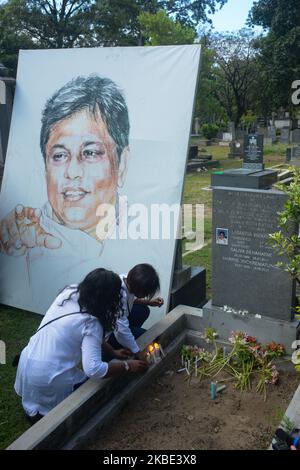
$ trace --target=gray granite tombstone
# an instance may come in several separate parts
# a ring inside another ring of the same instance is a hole
[[[296,144],[300,143],[300,129],[294,129],[291,133],[291,141],[292,143],[296,143]]]
[[[235,140],[236,138],[236,134],[235,123],[233,122],[229,122],[228,125],[228,132],[231,133],[232,137],[232,140]]]
[[[1,91],[0,98],[0,135],[1,155],[1,159],[0,163],[4,165],[6,153],[8,141],[9,131],[11,119],[12,110],[14,93],[16,80],[12,78],[4,76],[1,76],[1,73],[3,73],[3,68],[0,68],[0,90]]]
[[[272,143],[275,143],[277,139],[276,132],[276,127],[273,125],[271,125],[268,130],[268,138],[269,136],[272,140]]]
[[[281,129],[280,142],[280,143],[284,143],[289,144],[290,142],[290,129],[289,127],[285,127]]]
[[[230,148],[230,153],[228,154],[228,158],[242,158],[244,150],[243,143],[237,140],[235,140],[231,142],[229,146]]]
[[[291,154],[290,163],[295,166],[300,166],[300,145],[297,146],[292,148],[291,149]]]
[[[199,135],[200,131],[200,121],[199,117],[196,117],[194,120],[194,131],[195,135]]]
[[[275,265],[280,261],[268,243],[269,234],[278,230],[278,212],[283,209],[287,196],[278,190],[256,190],[229,188],[213,188],[213,245],[212,304],[221,307],[228,306],[238,311],[246,311],[251,314],[256,314],[282,320],[290,321],[293,315],[292,310],[295,298],[295,286],[290,276],[283,270]]]

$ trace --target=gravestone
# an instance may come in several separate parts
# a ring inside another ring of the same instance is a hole
[[[268,137],[272,139],[272,143],[275,143],[277,140],[276,131],[276,127],[273,125],[271,125],[268,130]]]
[[[237,140],[233,141],[232,141],[229,146],[230,148],[230,153],[228,154],[228,158],[242,158],[243,156],[244,148],[243,143]]]
[[[189,149],[188,160],[194,159],[197,158],[198,154],[198,145],[190,145]]]
[[[289,163],[291,160],[292,152],[292,148],[287,148],[286,151],[286,163]]]
[[[264,140],[263,135],[258,135],[252,134],[254,135],[245,135],[244,142],[244,159],[243,168],[253,169],[264,170],[263,157],[263,152]]]
[[[182,240],[177,240],[176,253],[171,293],[170,298],[169,311],[182,304],[194,307],[197,307],[203,304],[206,300],[206,269],[200,266],[194,267],[187,265],[183,265],[182,260]]]
[[[264,145],[272,145],[273,143],[273,141],[271,137],[264,137]]]
[[[258,189],[263,189],[270,188],[277,180],[277,172],[273,170],[265,170],[263,162],[263,135],[246,135],[244,142],[244,153],[243,168],[228,170],[221,172],[212,173],[211,183],[212,187],[232,187]]]
[[[228,131],[231,135],[232,136],[232,140],[235,140],[236,138],[235,123],[233,122],[229,122],[228,125]]]
[[[292,143],[296,143],[296,144],[300,143],[300,129],[294,129],[291,133],[291,141]]]
[[[200,131],[200,120],[197,116],[194,120],[194,131],[195,135],[199,135]]]
[[[280,142],[281,143],[289,144],[290,142],[290,128],[288,127],[284,127],[281,129]]]
[[[291,164],[296,166],[300,166],[300,145],[297,146],[292,148],[291,149],[290,157],[290,162]]]
[[[213,249],[212,304],[219,307],[228,306],[234,309],[246,311],[251,314],[258,314],[280,320],[290,321],[293,315],[292,310],[295,298],[295,286],[289,274],[282,269],[276,266],[277,261],[283,261],[277,257],[268,243],[269,234],[278,230],[278,212],[282,211],[287,197],[285,193],[275,190],[254,190],[230,188],[215,188],[213,192]],[[225,234],[225,242],[218,239],[218,233],[222,230]]]
[[[13,101],[16,80],[12,78],[7,77],[7,69],[0,64],[0,165],[3,166],[5,159],[7,147],[10,124],[11,120]]]
[[[223,139],[221,139],[225,142],[231,142],[232,140],[232,133],[226,132],[223,133]]]

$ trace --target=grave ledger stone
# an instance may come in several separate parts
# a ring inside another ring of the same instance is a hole
[[[265,189],[271,187],[277,180],[277,172],[273,170],[265,170],[263,162],[263,143],[264,137],[261,135],[245,135],[244,144],[244,151],[243,168],[224,171],[212,174],[211,186],[216,187],[232,187],[256,189]]]
[[[293,309],[295,298],[295,285],[290,276],[282,269],[275,265],[280,260],[268,242],[269,234],[278,230],[278,212],[282,211],[287,197],[284,193],[277,190],[254,190],[231,188],[215,188],[213,192],[213,265],[212,288],[213,292],[212,301],[213,305],[221,307],[228,306],[238,311],[246,311],[252,314],[258,314],[280,320],[290,321],[293,316]],[[220,241],[221,228],[226,237],[225,243]]]

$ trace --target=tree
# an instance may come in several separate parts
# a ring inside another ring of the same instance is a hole
[[[176,25],[188,26],[195,29],[198,24],[209,21],[207,14],[224,5],[228,0],[95,0],[6,0],[0,4],[0,61],[16,63],[16,51],[20,48],[36,47],[41,48],[55,48],[89,46],[144,45],[148,38],[143,36],[139,19],[141,13],[148,13],[155,14],[160,10],[164,10],[169,17],[174,20]]]
[[[249,25],[257,25],[261,26],[268,31],[268,34],[259,38],[256,42],[255,46],[259,52],[259,59],[264,76],[265,88],[266,95],[275,110],[281,106],[286,108],[291,107],[291,86],[292,82],[300,77],[300,4],[299,0],[258,0],[254,4],[250,12],[248,21]]]
[[[201,41],[202,52],[200,73],[196,98],[195,109],[195,116],[199,117],[201,123],[217,123],[222,125],[226,120],[226,112],[224,108],[216,97],[217,96],[216,87],[216,82],[214,74],[215,64],[214,55],[214,51],[211,49],[209,39],[208,37],[203,37]]]
[[[165,11],[159,10],[157,13],[153,14],[146,12],[141,13],[138,18],[141,26],[141,31],[143,36],[148,37],[147,44],[155,46],[160,45],[183,44],[192,44],[196,37],[196,30],[190,26],[184,26],[179,21],[175,21],[170,18]]]
[[[214,93],[221,106],[225,109],[229,119],[238,125],[242,117],[252,105],[252,92],[257,79],[258,70],[255,52],[253,45],[253,35],[249,30],[243,29],[236,33],[224,33],[214,35],[211,40],[211,46],[214,52],[214,59],[215,63],[213,73],[215,82]]]

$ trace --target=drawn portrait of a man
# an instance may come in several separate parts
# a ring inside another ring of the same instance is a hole
[[[47,188],[48,202],[41,208],[25,207],[20,203],[0,222],[1,252],[14,256],[23,255],[29,250],[38,247],[49,249],[59,249],[68,236],[65,230],[79,230],[99,241],[99,232],[95,231],[100,222],[98,209],[101,204],[109,204],[117,209],[118,199],[118,187],[122,186],[127,169],[129,150],[129,121],[127,105],[121,90],[112,80],[95,75],[85,77],[79,76],[66,84],[48,100],[42,114],[42,123],[40,135],[40,145],[45,167],[45,176]],[[116,220],[110,220],[110,227],[112,230]]]

